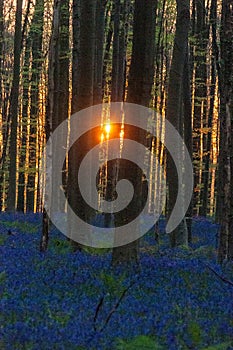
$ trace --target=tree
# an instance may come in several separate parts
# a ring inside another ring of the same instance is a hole
[[[72,114],[93,105],[94,99],[94,78],[95,56],[95,30],[96,0],[74,0],[73,4],[73,8],[75,12],[73,18],[73,29],[78,28],[78,33],[74,32],[73,76],[72,89],[73,87],[72,102]],[[89,212],[85,210],[82,204],[82,198],[78,184],[78,169],[84,155],[87,151],[89,147],[89,139],[86,143],[81,145],[76,142],[74,143],[69,152],[68,186],[67,191],[69,205],[74,209],[75,209],[79,216],[86,221],[89,221]],[[79,228],[72,228],[72,222],[68,219],[70,227],[68,229],[71,235],[71,231]],[[77,22],[77,9],[80,8],[79,17],[79,26]],[[81,248],[79,244],[75,244],[77,249]],[[76,37],[77,33],[80,37]]]
[[[48,74],[49,78],[48,97],[46,113],[46,140],[48,140],[50,136],[63,121],[68,120],[69,112],[69,52],[70,48],[69,43],[69,0],[62,1],[60,0],[55,0],[54,5],[52,32],[49,51],[49,70]],[[49,219],[44,209],[43,214],[43,223],[41,245],[41,251],[45,251],[47,248],[49,236]],[[65,146],[67,142],[64,135],[64,140],[54,140],[52,147],[53,151]],[[53,180],[52,187],[52,207],[54,202],[55,201],[59,201],[59,193],[54,189],[56,184]],[[52,167],[52,172],[54,173],[58,170]],[[51,181],[48,177],[45,181]],[[59,209],[63,211],[64,207]]]
[[[37,130],[39,111],[39,106],[40,100],[39,95],[41,75],[42,65],[43,65],[42,58],[43,28],[44,24],[44,0],[37,0],[35,6],[33,16],[26,41],[24,58],[23,75],[23,97],[22,120],[22,137],[19,161],[18,194],[17,209],[24,212],[25,204],[27,211],[34,211],[35,209],[36,172],[37,156]],[[28,153],[29,171],[26,187],[27,150],[27,137],[28,124],[30,125],[29,136],[29,149]],[[26,196],[25,195],[25,186],[27,191]]]
[[[203,204],[205,193],[203,195],[203,182],[208,181],[208,171],[204,172],[203,166],[206,166],[207,158],[202,155],[207,152],[207,139],[206,134],[201,131],[208,126],[207,123],[207,47],[209,35],[209,25],[207,24],[206,15],[207,9],[206,9],[204,0],[195,0],[196,15],[195,32],[194,38],[195,42],[194,60],[195,64],[194,72],[195,70],[195,85],[194,108],[194,114],[193,127],[194,129],[193,146],[194,171],[194,185],[195,189],[194,196],[194,208],[197,213],[203,215],[206,213]]]
[[[155,0],[148,0],[146,7],[143,0],[136,0],[135,4],[133,32],[133,41],[132,58],[129,75],[128,88],[127,102],[141,105],[149,107],[151,99],[151,95],[154,78],[155,46],[155,25],[157,1]],[[113,249],[112,264],[116,265],[120,263],[138,262],[139,242],[135,241],[125,246],[117,247]],[[137,173],[136,175],[137,183],[135,184],[135,188],[138,192],[138,203],[140,203],[139,199],[141,191],[141,178],[142,174]],[[121,171],[126,179],[130,179],[131,169],[126,165]],[[125,217],[121,218],[119,224],[125,223],[124,222]],[[139,137],[138,142],[140,142],[140,134]]]
[[[222,209],[220,212],[220,225],[221,223],[218,257],[219,262],[221,263],[226,259],[233,260],[233,201],[232,197],[233,189],[233,69],[232,65],[233,55],[233,10],[231,0],[223,0],[222,5],[221,38],[221,68],[220,91],[221,104],[220,109],[220,136],[221,138],[219,159],[222,169],[219,169],[221,197],[218,198],[221,202],[220,206]]]
[[[10,149],[9,154],[10,158],[9,179],[9,186],[7,202],[7,207],[8,211],[15,211],[16,205],[16,183],[17,161],[17,138],[18,116],[18,106],[19,94],[20,72],[21,44],[22,36],[22,10],[23,0],[17,0],[16,15],[15,27],[14,48],[14,67],[12,88],[11,93],[10,106],[10,110],[9,112],[11,125],[10,138]]]
[[[167,110],[167,119],[176,129],[183,136],[184,121],[183,116],[183,103],[184,75],[186,62],[188,51],[188,37],[190,18],[190,4],[189,0],[177,0],[177,18],[172,61],[170,70],[168,91]],[[168,194],[168,201],[167,203],[168,219],[176,203],[178,184],[177,174],[174,168],[174,164],[169,153],[167,155],[167,172]],[[170,235],[171,246],[174,247],[178,245],[188,245],[188,235],[187,228],[184,220]],[[183,161],[182,150],[179,150],[180,158],[180,167]]]
[[[103,98],[103,68],[104,50],[105,28],[105,12],[107,1],[105,0],[97,0],[96,3],[96,15],[95,13],[96,21],[96,26],[95,51],[95,58],[94,75],[93,98],[93,104],[99,104],[102,102]]]
[[[125,0],[122,4],[120,0],[115,0],[114,5],[114,34],[113,45],[112,68],[112,79],[111,98],[112,102],[124,101],[125,96],[125,83],[126,79],[125,75],[126,71],[126,55],[128,36],[128,27],[129,5],[129,1]]]

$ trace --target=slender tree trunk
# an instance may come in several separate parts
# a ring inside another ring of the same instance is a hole
[[[184,69],[183,80],[183,99],[184,111],[183,109],[184,115],[184,138],[185,144],[188,150],[190,158],[192,159],[193,152],[192,135],[192,113],[191,90],[190,70],[189,57],[189,52],[188,47],[187,45],[187,49]],[[191,243],[192,241],[192,224],[193,206],[193,202],[192,200],[187,211],[186,216],[186,220],[188,232],[188,242]]]
[[[53,124],[55,105],[55,91],[58,75],[57,67],[58,57],[58,50],[59,24],[59,20],[60,6],[61,0],[54,0],[54,7],[52,29],[52,33],[50,41],[49,50],[49,58],[48,81],[48,93],[46,111],[46,119],[45,128],[46,138],[46,142],[48,141],[52,133],[53,129]],[[40,245],[40,251],[44,253],[47,249],[49,240],[49,232],[50,220],[46,211],[43,207],[42,228],[42,233]],[[51,162],[52,155],[49,151],[46,155],[47,160]],[[49,183],[51,181],[49,173],[47,171],[45,181]],[[52,193],[44,195],[52,195]],[[47,199],[45,196],[45,202]]]
[[[0,0],[0,113],[2,113],[2,100],[3,96],[2,89],[2,82],[3,64],[3,54],[4,36],[4,15],[3,11],[4,7],[4,0]]]
[[[211,5],[210,18],[210,22],[212,29],[212,40],[211,75],[210,99],[210,104],[208,116],[208,124],[207,122],[208,131],[206,143],[206,147],[205,154],[203,157],[203,164],[204,168],[203,172],[202,181],[203,188],[201,194],[201,201],[202,205],[200,209],[200,215],[207,216],[208,205],[210,176],[210,160],[211,148],[213,119],[214,111],[214,107],[216,87],[216,59],[214,54],[215,50],[216,36],[216,32],[217,10],[217,5],[216,0],[212,0]]]
[[[233,202],[232,198],[233,188],[232,186],[233,182],[233,142],[232,138],[233,122],[233,69],[232,65],[233,57],[233,12],[231,0],[223,0],[222,7],[221,41],[221,83],[220,81],[221,91],[220,130],[220,135],[222,142],[219,156],[223,167],[221,174],[222,178],[221,183],[222,187],[221,192],[223,194],[221,207],[225,209],[221,211],[220,222],[221,225],[218,258],[219,262],[221,263],[226,259],[233,260],[233,236],[232,232],[233,224]]]
[[[111,98],[113,102],[119,101],[119,89],[121,89],[124,87],[119,87],[118,83],[119,75],[119,69],[120,61],[119,63],[120,47],[120,36],[121,16],[121,1],[119,0],[115,0],[114,3],[114,30],[113,47],[112,68],[112,83],[111,94]]]
[[[25,190],[26,170],[26,166],[27,144],[28,124],[29,114],[28,116],[29,104],[29,83],[30,67],[31,45],[31,41],[29,36],[26,41],[24,59],[23,76],[22,74],[23,82],[23,96],[22,119],[22,136],[20,148],[19,165],[18,191],[17,206],[17,210],[24,213],[26,197],[25,196]]]
[[[107,73],[109,62],[110,50],[112,42],[113,37],[114,25],[114,11],[112,10],[110,19],[109,23],[109,27],[107,32],[105,50],[104,55],[103,74],[103,98],[104,96],[105,90],[107,83]]]
[[[16,186],[17,164],[17,138],[18,116],[18,106],[19,94],[20,72],[21,43],[22,33],[22,6],[23,0],[17,0],[16,15],[15,27],[14,48],[14,67],[12,89],[11,93],[10,108],[11,131],[10,138],[10,149],[9,154],[10,158],[9,181],[9,185],[7,203],[7,211],[15,211],[16,205]]]
[[[42,63],[42,50],[43,28],[44,20],[43,22],[44,10],[44,0],[37,0],[32,24],[30,32],[31,39],[32,55],[32,64],[31,87],[31,98],[30,119],[29,154],[29,170],[27,186],[27,211],[34,211],[35,209],[36,174],[37,172],[36,166],[37,148],[37,130],[39,111],[39,87],[41,75]]]
[[[202,128],[207,126],[206,124],[207,116],[206,118],[207,108],[207,78],[206,61],[208,37],[208,28],[206,24],[206,15],[205,0],[195,0],[196,12],[196,54],[195,61],[196,65],[195,70],[195,87],[194,110],[194,117],[193,126],[195,135],[193,138],[193,158],[195,163],[194,182],[195,191],[193,199],[194,203],[194,210],[199,214],[203,214],[202,211],[201,192],[203,156],[206,146],[206,139],[205,134],[202,134]],[[203,141],[201,143],[201,137]]]
[[[128,23],[129,1],[125,0],[122,4],[120,0],[116,0],[114,4],[115,4],[114,11],[114,34],[113,47],[112,70],[112,83],[111,98],[112,102],[124,101],[125,85],[126,60],[126,56],[128,33]]]
[[[94,96],[93,100],[93,104],[99,104],[102,102],[103,96],[103,63],[104,47],[105,25],[105,12],[107,0],[97,0],[96,9],[96,31],[95,56],[95,60],[94,83],[94,90],[93,94]]]
[[[54,132],[63,121],[68,120],[69,112],[69,52],[70,48],[69,43],[69,0],[61,1],[55,0],[54,6],[53,27],[50,45],[49,64],[49,90],[47,112],[47,140],[50,136],[51,132]],[[43,226],[41,250],[45,250],[47,249],[49,234],[49,220],[44,210],[43,219]],[[53,139],[52,149],[57,151],[61,148],[67,146],[67,140],[64,135],[63,139],[55,140]],[[60,198],[59,193],[55,190],[56,184],[53,180],[52,187],[52,206],[54,202],[59,202]],[[58,171],[52,167],[52,173]],[[63,212],[65,208],[60,208],[61,212]],[[52,210],[51,213],[53,215]]]
[[[4,7],[4,0],[0,0],[0,112],[2,127],[1,125],[1,129],[2,139],[4,136],[4,129],[3,125],[4,121],[3,112],[3,90],[2,92],[3,84],[3,56],[4,36],[4,15],[3,11]],[[3,163],[3,160],[4,142],[0,149],[1,158],[0,165],[0,211],[2,210],[3,194],[3,177],[4,175],[3,166],[5,162],[5,159]]]

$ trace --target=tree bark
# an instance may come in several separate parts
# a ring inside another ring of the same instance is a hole
[[[136,0],[135,3],[134,22],[133,29],[133,45],[132,58],[129,75],[128,90],[127,102],[138,104],[149,107],[151,99],[151,93],[154,80],[155,56],[155,29],[157,0],[148,0],[146,7],[143,0]],[[124,246],[113,248],[112,263],[114,266],[122,263],[138,263],[139,259],[139,240]],[[138,191],[138,204],[139,206],[142,190],[142,174],[136,173],[136,181],[135,190]],[[124,175],[124,178],[129,179],[133,172],[127,164],[121,171]],[[121,226],[129,218],[121,217],[116,224]],[[139,143],[141,135],[139,135]]]
[[[93,105],[94,79],[95,55],[95,30],[96,0],[80,0],[79,4],[74,0],[74,8],[75,12],[80,7],[79,18],[79,38],[75,42],[74,50],[75,54],[73,63],[73,88],[72,113],[75,113]],[[68,186],[67,189],[69,205],[76,211],[80,218],[87,222],[90,220],[89,213],[86,211],[81,203],[81,195],[78,184],[78,170],[84,154],[86,154],[90,143],[88,139],[86,143],[81,145],[76,142],[71,148],[69,152]],[[72,231],[79,229],[72,227],[72,223],[69,219],[69,210],[68,213],[68,226],[69,235],[72,239]],[[75,250],[80,250],[82,245],[74,243]],[[76,22],[77,17],[75,15],[74,18],[73,29],[78,26]]]
[[[222,166],[221,175],[222,176],[221,183],[222,187],[221,192],[223,194],[221,207],[225,209],[221,211],[220,223],[221,225],[218,256],[219,263],[222,263],[225,259],[229,260],[233,260],[233,235],[232,231],[233,227],[233,202],[232,198],[233,188],[233,130],[233,69],[232,65],[233,57],[233,12],[231,0],[224,0],[222,4],[222,8],[221,41],[221,80],[220,84],[221,88],[220,126],[220,136],[222,141],[219,155]]]
[[[107,1],[105,0],[95,0],[97,1],[96,6],[96,26],[95,51],[95,68],[94,75],[93,100],[93,104],[99,104],[102,102],[103,96],[103,65],[104,47],[105,25],[105,12]]]
[[[22,8],[23,0],[17,0],[16,15],[15,27],[14,48],[14,63],[13,80],[11,93],[10,106],[10,112],[9,110],[11,124],[10,139],[10,149],[9,154],[10,158],[9,179],[9,187],[7,201],[7,210],[14,212],[16,207],[16,184],[17,162],[17,139],[18,117],[18,105],[19,95],[20,73],[21,44],[22,32]]]
[[[206,68],[207,64],[206,60],[207,54],[207,48],[209,32],[206,22],[206,9],[204,0],[195,0],[196,16],[196,31],[195,36],[196,42],[195,55],[194,59],[196,64],[195,71],[195,85],[194,108],[194,116],[193,127],[194,131],[193,144],[194,173],[194,186],[195,190],[193,198],[194,209],[197,214],[203,215],[202,205],[203,206],[201,199],[203,199],[202,190],[201,186],[205,176],[202,170],[202,166],[204,163],[203,155],[206,150],[206,136],[201,129],[207,127],[207,70]],[[202,136],[203,142],[200,141]]]
[[[37,130],[39,111],[39,88],[41,76],[42,64],[42,42],[43,38],[44,16],[44,0],[37,0],[35,10],[29,35],[31,43],[32,64],[31,71],[31,83],[30,81],[31,88],[30,99],[31,97],[30,118],[29,155],[29,170],[27,186],[27,211],[34,212],[35,208],[36,175],[37,171],[36,167],[37,149]]]
[[[181,115],[182,107],[182,100],[183,84],[185,64],[187,55],[188,41],[188,35],[190,19],[190,4],[189,0],[177,0],[177,16],[176,29],[173,53],[169,79],[167,109],[167,120],[176,128],[178,132],[182,132],[183,128],[183,116]],[[168,201],[167,205],[168,213],[168,218],[169,218],[175,205],[178,191],[178,182],[177,173],[174,168],[174,164],[169,153],[167,155],[167,172],[168,194]],[[188,245],[188,235],[187,228],[184,220],[170,235],[170,242],[172,247],[179,245]],[[181,155],[180,160],[180,167],[183,161],[182,154],[182,150],[179,151]]]

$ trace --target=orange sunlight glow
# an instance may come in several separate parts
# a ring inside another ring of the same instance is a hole
[[[110,134],[111,128],[111,124],[109,123],[105,125],[105,132],[108,134]]]

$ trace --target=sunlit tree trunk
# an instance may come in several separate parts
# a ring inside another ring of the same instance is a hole
[[[109,10],[110,12],[111,10],[111,15],[109,20],[110,21],[105,23],[108,24],[108,25],[106,29],[107,32],[106,37],[106,41],[104,51],[103,71],[103,84],[102,82],[103,90],[103,98],[108,92],[108,85],[107,81],[108,75],[108,70],[110,58],[110,50],[113,38],[114,26],[114,12],[112,8],[113,6],[111,2],[110,1]],[[107,16],[106,14],[106,18],[107,20]]]
[[[210,193],[209,187],[210,181],[210,162],[211,158],[210,155],[211,151],[212,131],[213,123],[214,107],[216,87],[216,59],[215,55],[216,35],[217,11],[217,0],[212,0],[211,3],[210,18],[210,22],[212,30],[212,54],[211,61],[210,94],[210,108],[209,106],[207,125],[208,130],[206,140],[206,149],[203,156],[203,168],[202,181],[201,202],[202,204],[200,208],[200,215],[207,217],[208,212],[208,201]]]
[[[208,27],[206,23],[206,15],[205,0],[195,0],[196,16],[195,48],[194,58],[195,62],[195,87],[194,110],[194,117],[193,126],[194,130],[193,145],[193,156],[195,173],[194,174],[194,186],[195,190],[194,195],[194,211],[203,215],[201,197],[202,188],[201,186],[204,175],[202,170],[203,160],[203,154],[206,149],[206,137],[202,130],[202,129],[206,127],[207,103],[207,74],[206,67],[207,63],[206,59],[207,55],[208,31]]]
[[[0,0],[0,114],[2,111],[2,78],[3,60],[3,53],[4,35],[4,16],[3,12],[4,6],[4,1],[2,0]]]
[[[4,1],[0,0],[0,112],[1,128],[1,132],[2,140],[5,141],[3,140],[4,134],[4,129],[3,125],[4,121],[3,113],[3,93],[2,89],[3,85],[3,55],[4,35],[4,16],[3,12],[4,6]],[[3,164],[5,161],[5,159],[3,163],[3,156],[4,145],[2,145],[0,149],[1,160],[0,163],[0,211],[2,210],[3,194],[3,180],[4,176],[3,171]]]
[[[18,116],[18,106],[19,94],[20,72],[21,44],[22,34],[22,10],[23,0],[17,0],[16,15],[15,27],[14,48],[14,67],[12,88],[11,92],[10,107],[10,119],[11,123],[10,144],[9,157],[10,157],[9,180],[9,185],[7,203],[7,211],[15,211],[16,205],[16,190],[17,156],[17,138]]]
[[[23,83],[23,95],[22,118],[22,135],[20,147],[19,166],[18,190],[17,207],[18,211],[24,212],[26,199],[25,194],[26,167],[27,144],[28,124],[29,114],[28,116],[29,108],[29,89],[30,81],[29,83],[30,71],[30,66],[31,46],[31,42],[30,37],[28,37],[25,44],[24,63],[22,75]]]
[[[54,122],[55,116],[55,103],[58,101],[55,101],[55,91],[58,86],[56,86],[58,77],[58,46],[59,30],[60,10],[61,0],[54,0],[52,31],[49,48],[49,57],[48,80],[48,92],[46,110],[46,121],[45,125],[46,141],[48,141],[52,133],[53,129]],[[42,233],[40,245],[40,249],[43,253],[47,250],[49,238],[49,232],[50,220],[46,211],[43,207],[42,228]],[[47,182],[52,181],[47,170],[45,181]],[[46,155],[47,161],[51,161],[52,156],[50,151]],[[46,194],[45,195],[45,201],[47,200],[46,195],[52,195],[52,193]],[[51,189],[53,184],[50,184]]]
[[[27,186],[27,211],[35,211],[35,204],[36,178],[37,168],[36,170],[37,163],[36,159],[37,155],[37,131],[39,112],[39,86],[41,77],[42,63],[42,51],[43,29],[44,19],[43,21],[44,11],[44,0],[37,0],[33,21],[30,33],[31,38],[32,54],[32,64],[31,87],[31,100],[30,117],[29,156],[29,170]]]
[[[127,102],[141,105],[149,107],[151,99],[151,95],[154,78],[155,56],[155,30],[156,12],[157,0],[148,0],[146,7],[143,0],[136,0],[135,3],[134,22],[133,29],[133,45],[132,58],[129,75],[128,90]],[[113,249],[112,264],[117,265],[121,263],[138,262],[139,258],[139,242],[138,240],[125,246],[117,247]],[[142,174],[136,173],[137,183],[135,188],[138,192],[138,205],[140,203]],[[124,178],[130,179],[132,169],[126,164],[125,168],[121,170],[124,175]],[[125,219],[123,216],[118,224],[123,224]],[[140,143],[140,134],[138,140]]]

